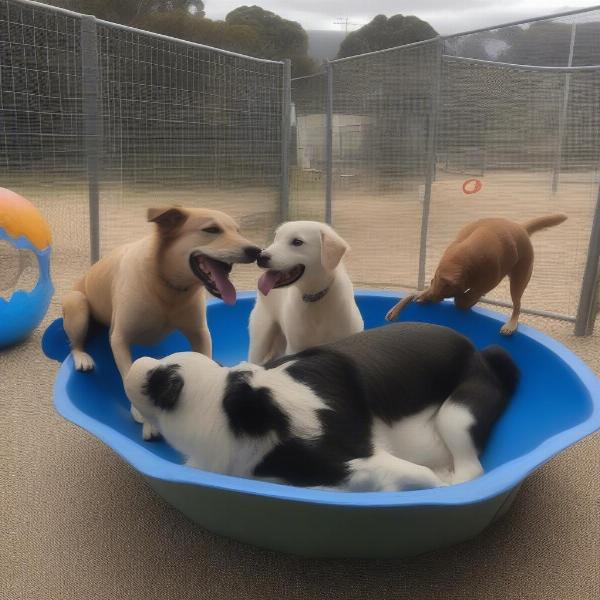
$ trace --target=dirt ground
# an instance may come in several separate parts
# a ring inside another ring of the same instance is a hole
[[[483,186],[480,192],[466,196],[461,189],[466,176],[452,175],[440,171],[433,185],[427,242],[426,283],[430,279],[444,250],[464,224],[483,217],[500,216],[519,221],[550,213],[563,212],[569,216],[568,221],[556,228],[538,233],[533,239],[536,255],[534,274],[524,298],[525,307],[571,315],[576,313],[598,187],[593,173],[568,175],[562,179],[557,194],[552,194],[549,174],[506,171],[487,173],[481,180]],[[402,191],[367,192],[374,182],[358,179],[354,184],[337,181],[334,189],[333,222],[337,230],[351,243],[352,251],[348,264],[355,286],[393,288],[417,286],[423,188],[416,185]],[[322,196],[323,184],[318,182],[296,184],[293,197],[297,198],[292,208],[292,218],[323,218]],[[507,281],[489,295],[496,300],[510,301]]]
[[[557,195],[551,192],[549,174],[512,171],[489,172],[482,177],[482,191],[466,196],[461,189],[466,176],[440,172],[433,185],[427,244],[426,281],[430,278],[443,251],[463,224],[487,216],[503,216],[520,221],[548,213],[563,212],[569,216],[568,221],[556,228],[536,234],[533,241],[536,252],[534,275],[524,298],[525,307],[571,315],[576,313],[597,192],[596,173],[580,173],[563,176]],[[333,224],[353,249],[346,261],[355,286],[392,289],[416,287],[418,276],[423,187],[416,182],[404,185],[404,189],[376,191],[374,179],[356,177],[348,179],[337,178],[334,187]],[[279,218],[278,190],[254,188],[219,190],[130,185],[120,182],[103,182],[101,186],[101,253],[117,245],[140,237],[150,230],[145,218],[145,208],[155,205],[173,204],[207,206],[227,211],[239,220],[247,236],[260,244],[266,244]],[[72,285],[74,267],[83,274],[89,262],[89,235],[87,189],[84,181],[42,175],[36,182],[18,175],[10,177],[1,184],[22,193],[34,201],[50,221],[54,236],[53,274],[58,296]],[[324,219],[324,181],[311,175],[309,180],[296,173],[291,186],[289,219]],[[234,272],[234,281],[242,289],[254,289],[258,272],[254,266],[237,266]],[[493,299],[511,301],[505,281],[489,296]]]

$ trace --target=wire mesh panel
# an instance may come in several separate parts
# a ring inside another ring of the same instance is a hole
[[[354,247],[349,264],[355,284],[383,287],[414,287],[430,278],[444,249],[464,224],[485,216],[505,216],[519,221],[558,211],[567,213],[570,219],[558,228],[537,234],[533,241],[537,251],[536,271],[523,303],[529,309],[575,316],[599,184],[600,148],[599,112],[600,10],[591,10],[484,30],[333,61],[330,98],[324,75],[293,81],[299,133],[295,136],[299,163],[305,172],[294,183],[294,194],[303,204],[321,191],[326,194],[325,184],[309,180],[330,169],[333,181],[333,223]],[[493,299],[510,300],[507,283],[490,295]],[[330,134],[326,129],[328,104],[332,104]],[[477,178],[484,187],[475,194],[468,193],[479,183],[468,180]],[[333,152],[328,166],[326,153],[328,137]]]
[[[383,287],[416,286],[418,275],[420,232],[428,170],[430,135],[432,126],[440,55],[438,41],[429,42],[333,63],[333,104],[332,127],[333,175],[333,224],[349,242],[353,250],[349,264],[355,284]]]
[[[600,107],[598,71],[570,73],[560,70],[537,70],[445,57],[442,75],[442,96],[436,148],[438,161],[435,181],[433,185],[428,241],[427,276],[431,277],[443,251],[464,224],[482,217],[500,216],[523,222],[531,218],[557,212],[567,213],[569,220],[555,229],[536,234],[532,240],[537,252],[534,274],[524,300],[525,307],[573,316],[576,311],[597,190],[597,171],[600,159],[599,126]],[[561,186],[553,193],[553,174],[562,138]],[[490,294],[493,299],[510,301],[507,281]],[[565,87],[569,83],[565,128],[561,128]],[[475,177],[483,184],[480,192],[470,194],[475,184],[467,181]]]
[[[455,56],[504,62],[522,65],[559,67],[593,65],[600,64],[600,10],[584,10],[563,16],[543,18],[464,34],[458,34],[445,39],[445,54]],[[574,47],[569,61],[571,43]]]
[[[313,75],[292,80],[292,103],[293,109],[292,122],[290,187],[291,195],[289,216],[290,220],[325,220],[325,190],[327,173],[326,140],[326,88],[327,82],[325,72]]]
[[[71,277],[64,274],[66,265],[84,268],[89,262],[87,194],[82,141],[80,23],[75,16],[36,6],[26,5],[10,0],[0,0],[0,186],[12,189],[30,199],[48,219],[54,234],[53,273],[58,292],[72,284]]]
[[[101,217],[103,251],[130,239],[136,228],[142,233],[146,227],[144,209],[152,205],[177,204],[218,208],[238,218],[246,234],[258,243],[266,241],[279,215],[281,151],[282,64],[258,61],[102,23],[98,30],[100,66],[102,79],[103,149],[103,171]],[[254,285],[248,268],[248,279],[241,282],[245,285]]]

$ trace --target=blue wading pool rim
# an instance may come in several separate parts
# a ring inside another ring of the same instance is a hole
[[[86,430],[104,443],[144,476],[173,483],[200,486],[285,501],[355,508],[438,506],[452,506],[479,503],[493,498],[518,486],[528,475],[561,451],[600,428],[600,381],[585,363],[560,343],[530,327],[520,324],[519,332],[545,347],[563,361],[572,371],[589,394],[592,407],[587,419],[550,437],[524,455],[498,466],[476,479],[462,484],[442,488],[396,492],[340,492],[297,487],[203,471],[169,461],[146,450],[118,431],[83,412],[71,400],[67,392],[67,384],[75,369],[70,355],[62,362],[57,375],[54,388],[54,401],[57,411],[66,419]],[[61,325],[58,319],[49,327],[44,335],[43,346],[45,353],[52,358],[58,358],[52,348],[52,337]],[[395,292],[356,290],[357,298],[387,298],[396,300],[404,295]],[[506,320],[505,316],[486,309],[474,308],[474,312],[496,321],[498,326]],[[255,298],[255,292],[243,292],[237,295],[239,299]],[[216,300],[209,300],[208,305],[221,302]]]

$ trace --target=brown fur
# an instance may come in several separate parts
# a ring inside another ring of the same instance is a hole
[[[189,340],[193,350],[210,356],[212,347],[210,333],[207,326],[203,283],[193,273],[189,264],[190,253],[197,249],[206,255],[226,263],[250,263],[258,256],[261,249],[240,235],[237,223],[227,214],[214,210],[194,208],[165,207],[148,209],[148,221],[155,223],[155,231],[142,239],[117,248],[97,262],[62,300],[65,330],[70,340],[75,368],[85,371],[93,368],[93,361],[84,348],[90,317],[111,328],[110,342],[116,363],[123,378],[131,366],[130,344],[153,344],[174,330],[180,330]],[[209,227],[218,227],[221,233],[213,234],[202,231]],[[153,433],[145,428],[144,437],[151,437]]]
[[[509,275],[511,297],[513,304],[513,309],[510,319],[501,329],[501,334],[510,335],[516,330],[521,306],[521,299],[532,274],[534,253],[529,236],[537,231],[560,224],[566,220],[566,215],[556,214],[533,219],[523,224],[519,224],[503,218],[487,218],[466,225],[446,250],[442,257],[429,287],[422,292],[409,295],[393,307],[386,316],[386,320],[395,320],[402,309],[412,301],[423,302],[438,302],[446,298],[454,298],[456,306],[461,309],[471,308],[487,293],[496,287],[505,276]]]

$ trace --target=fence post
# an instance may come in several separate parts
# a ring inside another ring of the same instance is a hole
[[[289,158],[291,139],[291,60],[286,58],[283,62],[282,118],[281,129],[281,176],[280,199],[280,222],[284,222],[288,220],[289,212],[289,191],[290,187],[289,174]]]
[[[417,289],[424,290],[427,252],[427,242],[432,186],[435,177],[436,159],[436,141],[441,88],[442,61],[444,42],[443,38],[439,38],[437,42],[434,68],[432,72],[431,105],[427,143],[426,179],[424,192],[420,238],[419,263]]]
[[[333,64],[327,60],[326,67],[326,125],[325,129],[326,167],[325,213],[325,222],[332,225],[332,207],[333,185]]]
[[[575,324],[575,336],[581,336],[590,335],[593,331],[596,314],[599,277],[600,255],[600,185],[599,183],[598,193],[587,256],[580,297]]]
[[[93,265],[100,257],[99,206],[99,179],[102,126],[100,116],[100,86],[96,19],[92,16],[81,15],[81,41],[82,87],[82,102],[85,150],[87,165],[89,208],[90,234],[90,258]]]
[[[555,195],[558,189],[560,174],[562,159],[562,150],[564,142],[564,138],[568,113],[568,102],[570,90],[570,84],[571,74],[566,72],[561,111],[559,117],[558,138],[552,182],[552,193]],[[571,27],[571,31],[570,46],[568,60],[568,67],[572,66],[577,25],[574,22]]]

